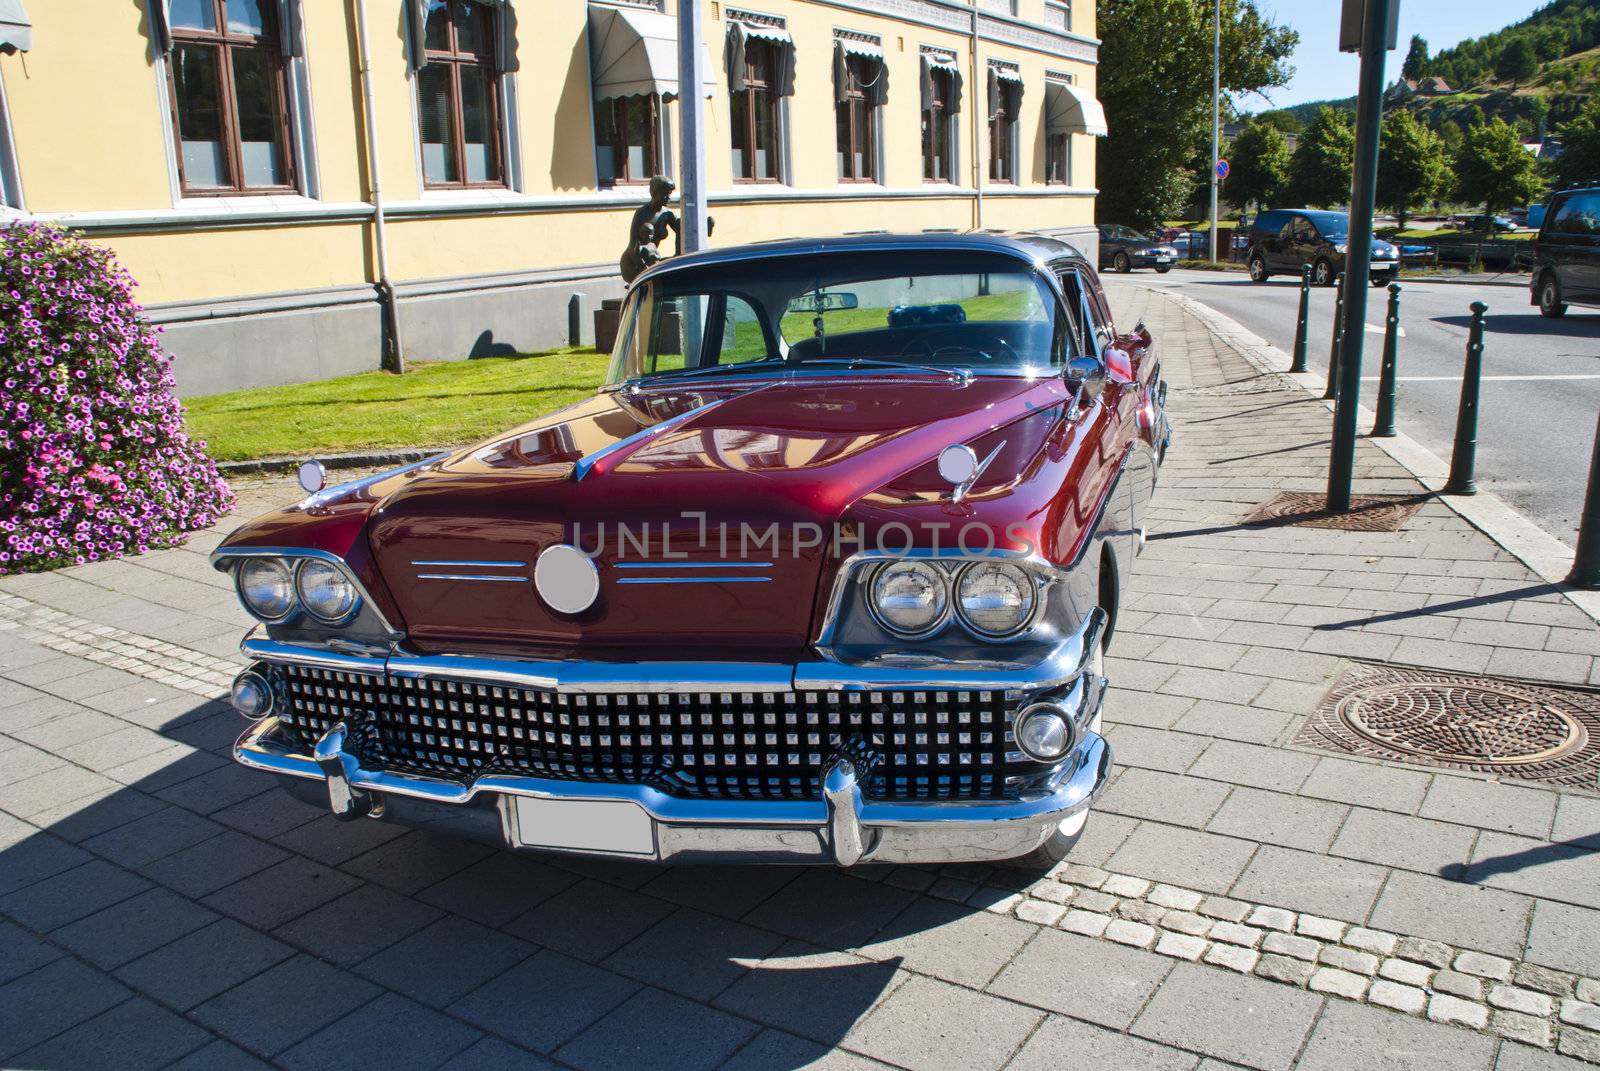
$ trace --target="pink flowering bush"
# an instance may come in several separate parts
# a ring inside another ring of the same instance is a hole
[[[100,560],[181,542],[187,532],[209,525],[233,506],[233,495],[203,447],[186,434],[169,361],[132,297],[133,280],[108,251],[60,229],[30,224],[0,228],[0,522],[0,575]]]

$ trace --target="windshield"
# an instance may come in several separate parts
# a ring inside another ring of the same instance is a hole
[[[1331,240],[1342,240],[1348,237],[1348,218],[1342,214],[1331,212],[1312,212],[1306,214],[1323,238]]]
[[[1065,358],[1067,332],[1058,329],[1057,298],[1040,276],[1011,257],[951,251],[759,257],[672,273],[644,283],[630,298],[607,383],[657,376],[806,369],[882,371],[886,365],[1013,374],[1057,367]]]

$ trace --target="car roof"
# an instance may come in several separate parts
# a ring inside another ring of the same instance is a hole
[[[1008,256],[1038,268],[1063,259],[1087,264],[1081,252],[1068,242],[1048,235],[1021,231],[976,230],[963,232],[930,230],[919,232],[868,232],[822,237],[781,239],[717,248],[664,259],[640,276],[638,281],[690,269],[755,259],[840,253],[907,252],[986,252]]]

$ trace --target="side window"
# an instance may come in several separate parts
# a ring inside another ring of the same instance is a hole
[[[1284,224],[1279,233],[1279,239],[1286,241],[1290,241],[1294,239],[1295,235],[1295,226],[1292,218]]]
[[[727,365],[763,360],[770,358],[759,314],[746,300],[737,296],[730,296],[725,299],[725,306],[718,364]]]
[[[1081,281],[1076,271],[1068,269],[1056,272],[1065,296],[1065,307],[1061,312],[1060,337],[1058,341],[1057,361],[1062,364],[1070,357],[1092,353],[1093,348],[1084,329],[1084,310],[1085,306]]]
[[[1310,222],[1302,217],[1296,217],[1294,224],[1294,236],[1297,241],[1310,242],[1317,240],[1317,232]]]
[[[1556,232],[1584,237],[1600,235],[1600,194],[1578,194],[1569,197],[1560,208],[1551,229]]]

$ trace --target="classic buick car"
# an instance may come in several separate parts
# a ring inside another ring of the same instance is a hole
[[[828,863],[1061,859],[1078,837],[1111,766],[1101,731],[1102,665],[1169,433],[1159,369],[1148,331],[1116,334],[1096,272],[1069,244],[1034,235],[928,233],[782,241],[672,258],[644,273],[630,289],[607,382],[594,397],[485,442],[372,478],[324,490],[315,462],[302,467],[307,499],[241,527],[213,555],[258,624],[241,645],[251,663],[232,688],[233,706],[253,723],[234,749],[239,762],[280,775],[290,790],[338,814],[447,830],[510,847],[650,860]]]

